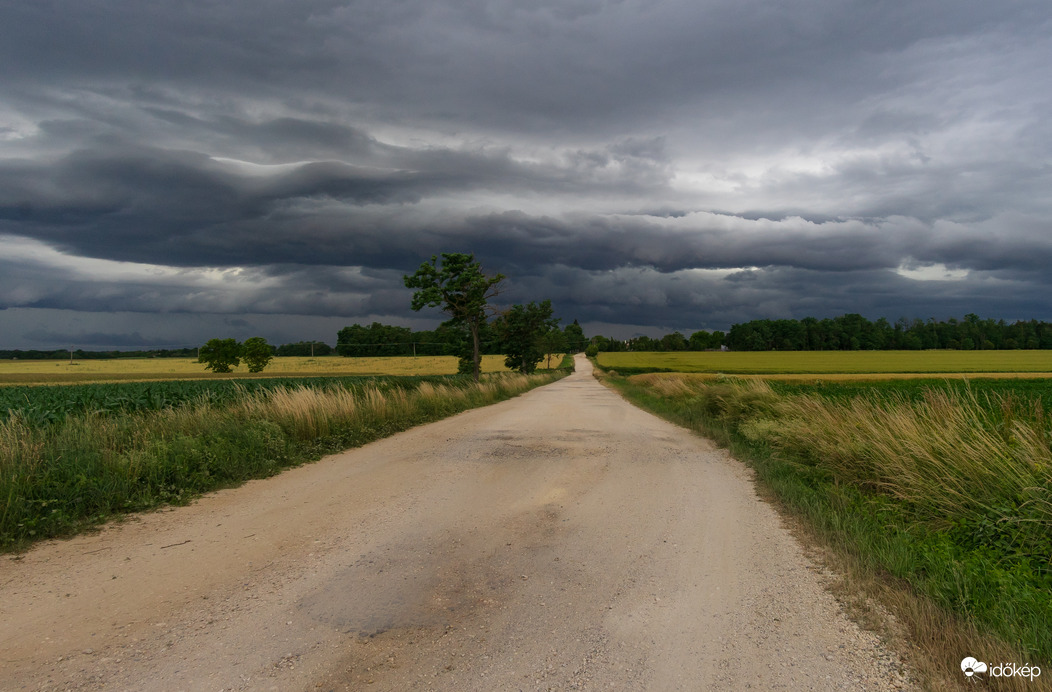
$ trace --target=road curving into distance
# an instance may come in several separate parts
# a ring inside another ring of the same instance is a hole
[[[43,544],[22,555],[0,557],[0,689],[183,690],[514,690],[897,689],[911,686],[893,655],[844,616],[823,584],[826,578],[754,490],[749,470],[709,442],[635,408],[594,380],[589,362],[579,356],[575,375],[506,402],[471,411],[232,490],[211,494],[191,506],[144,514],[91,535]]]

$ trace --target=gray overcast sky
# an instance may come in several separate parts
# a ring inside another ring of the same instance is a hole
[[[316,338],[334,344],[337,329],[357,320],[432,327],[441,315],[412,312],[401,279],[434,253],[474,251],[487,269],[510,276],[503,303],[551,298],[564,322],[579,319],[588,332],[615,336],[722,328],[746,319],[863,314],[870,317],[1052,318],[1052,5],[1045,0],[623,0],[223,0],[0,0],[0,348],[193,346],[213,337],[262,335],[274,343]]]

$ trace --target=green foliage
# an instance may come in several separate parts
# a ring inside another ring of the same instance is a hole
[[[389,325],[373,322],[367,327],[356,323],[338,331],[336,351],[340,356],[359,357],[413,355],[413,334],[409,328]]]
[[[501,316],[498,327],[505,356],[505,366],[526,374],[533,372],[546,354],[554,353],[561,343],[561,334],[557,329],[558,319],[552,318],[552,308],[550,299],[539,303],[531,302],[526,305],[515,305]]]
[[[596,335],[590,338],[589,344],[595,346],[598,352],[618,352],[626,350],[626,343],[621,340],[613,339],[600,335]]]
[[[67,416],[88,414],[105,415],[171,409],[194,402],[217,402],[233,398],[236,386],[233,382],[217,381],[170,381],[166,382],[139,382],[108,384],[53,386],[0,387],[0,422],[14,416],[34,427],[48,426],[64,421]]]
[[[65,535],[120,514],[172,503],[185,503],[201,493],[276,473],[285,468],[470,408],[498,401],[557,378],[558,374],[526,378],[508,373],[475,385],[466,377],[278,378],[272,380],[148,383],[200,387],[221,393],[213,397],[187,395],[181,406],[158,395],[135,410],[115,406],[109,410],[99,409],[100,398],[90,396],[94,387],[115,393],[103,385],[90,387],[37,387],[43,401],[51,390],[62,390],[55,402],[74,389],[81,405],[50,416],[40,425],[22,410],[12,411],[0,423],[0,550],[14,549],[44,538]],[[324,429],[303,435],[301,421],[325,421]],[[128,393],[135,391],[131,385],[113,385]]]
[[[539,341],[546,360],[546,368],[551,370],[552,364],[552,359],[556,354],[566,352],[569,348],[564,332],[557,329],[553,323],[553,327],[541,334]],[[559,322],[557,318],[554,322]]]
[[[490,277],[485,275],[473,254],[451,253],[442,253],[442,262],[439,268],[437,256],[432,256],[429,262],[424,262],[413,275],[403,276],[405,286],[416,290],[413,295],[411,305],[415,312],[427,307],[439,307],[451,317],[446,324],[466,327],[471,334],[472,346],[473,376],[477,382],[480,374],[480,328],[485,323],[488,301],[499,293],[501,283],[505,277],[500,274]]]
[[[719,350],[724,345],[735,351],[803,351],[924,350],[935,349],[968,351],[1030,349],[1052,349],[1052,323],[1035,320],[1019,321],[1009,324],[1003,320],[983,319],[970,313],[962,320],[951,318],[945,321],[902,318],[893,323],[883,317],[872,322],[859,314],[846,314],[835,318],[818,319],[814,318],[772,320],[762,319],[732,325],[728,333],[696,331],[686,340],[677,331],[659,338],[641,336],[623,341],[599,336],[591,338],[601,352],[633,351],[640,352],[658,352]]]
[[[678,332],[673,332],[662,337],[660,344],[661,350],[668,351],[683,351],[688,350],[689,345],[687,340],[684,335]]]
[[[598,356],[599,350],[599,346],[594,343],[589,344],[585,350],[586,357],[593,358]]]
[[[883,318],[871,321],[858,314],[848,314],[834,318],[820,320],[810,317],[799,320],[756,320],[732,326],[725,342],[733,350],[914,350],[930,349],[973,350],[998,349],[1052,349],[1052,324],[1035,320],[1019,321],[1008,325],[1004,320],[982,319],[970,312],[962,321],[952,318],[944,321],[901,318],[893,324]]]
[[[0,422],[14,417],[33,428],[41,428],[64,422],[67,418],[89,415],[106,418],[144,412],[174,410],[196,405],[226,406],[248,395],[283,388],[308,387],[325,391],[333,389],[359,389],[367,384],[383,389],[414,387],[423,382],[446,382],[449,378],[442,376],[363,377],[359,376],[315,377],[289,377],[237,380],[177,380],[150,382],[131,382],[78,385],[0,387]]]
[[[205,369],[218,373],[228,373],[240,364],[241,348],[240,344],[233,338],[226,339],[211,339],[201,348],[198,361],[205,364]]]
[[[349,357],[434,356],[464,356],[471,362],[472,348],[470,332],[462,325],[443,324],[434,330],[413,331],[406,328],[374,322],[368,326],[355,323],[338,331],[336,354]],[[500,353],[500,344],[488,321],[479,327],[480,349],[481,354],[495,355]]]
[[[244,342],[241,346],[241,355],[248,366],[249,372],[256,373],[263,371],[273,358],[273,349],[263,337],[251,337]]]
[[[473,358],[469,355],[461,355],[458,360],[458,368],[457,373],[463,375],[474,375],[476,366]]]
[[[332,355],[334,348],[325,343],[318,341],[303,341],[295,343],[285,344],[277,347],[275,355],[281,357],[295,356],[304,357],[318,357]]]
[[[688,343],[689,350],[694,351],[719,350],[724,343],[725,335],[722,331],[715,331],[711,332],[703,331],[698,331],[691,334]]]
[[[565,344],[564,348],[570,353],[576,353],[580,352],[586,348],[588,344],[588,340],[585,336],[582,328],[576,319],[572,323],[565,326],[562,333]]]

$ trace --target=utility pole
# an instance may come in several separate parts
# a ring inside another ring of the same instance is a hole
[[[70,348],[70,365],[74,364],[73,363],[74,349],[72,345]]]

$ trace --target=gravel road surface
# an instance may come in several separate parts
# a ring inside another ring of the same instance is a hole
[[[191,506],[144,514],[95,534],[40,545],[24,555],[0,557],[0,689],[183,690],[842,690],[911,688],[896,658],[846,617],[823,585],[829,577],[809,559],[769,505],[758,499],[748,470],[707,441],[632,407],[593,379],[588,361],[579,357],[575,375],[502,404],[467,412],[243,487],[211,494]]]

